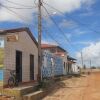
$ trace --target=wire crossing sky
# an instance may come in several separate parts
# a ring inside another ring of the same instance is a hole
[[[89,64],[90,58],[93,66],[94,65],[99,66],[100,64],[100,27],[100,8],[99,3],[100,5],[100,0],[54,0],[43,0],[42,15],[43,21],[42,19],[43,25],[43,34],[42,39],[43,43],[47,43],[60,45],[62,47],[68,51],[72,56],[77,58],[80,59],[80,53],[82,50],[84,61],[88,66]],[[0,29],[5,29],[21,27],[29,27],[33,33],[33,34],[37,39],[38,34],[37,33],[37,21],[38,23],[37,17],[38,13],[37,6],[37,0],[1,0],[0,3]]]

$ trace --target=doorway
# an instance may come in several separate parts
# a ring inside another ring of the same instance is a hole
[[[34,55],[30,55],[30,80],[34,80]]]
[[[20,51],[16,51],[16,76],[19,82],[22,82],[22,52]]]

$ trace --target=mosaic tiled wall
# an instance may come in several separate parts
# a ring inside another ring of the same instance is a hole
[[[49,77],[61,75],[63,74],[63,61],[61,57],[60,59],[60,57],[53,54],[48,51],[43,51],[42,54],[42,77],[44,78],[45,77]]]

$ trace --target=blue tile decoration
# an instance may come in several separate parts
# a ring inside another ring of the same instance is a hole
[[[55,76],[63,75],[63,61],[61,57],[54,55],[56,54],[51,53],[48,51],[43,51],[42,54],[42,76],[43,78]]]

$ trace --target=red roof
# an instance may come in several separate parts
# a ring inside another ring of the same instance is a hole
[[[64,52],[68,52],[61,47],[57,45],[47,44],[42,44],[41,47],[43,49],[56,47],[61,49],[63,53]]]
[[[41,47],[42,48],[48,48],[53,47],[57,47],[57,45],[46,44],[42,44]]]
[[[55,55],[62,56],[62,57],[66,54],[63,52],[58,52],[54,54],[57,54]]]

